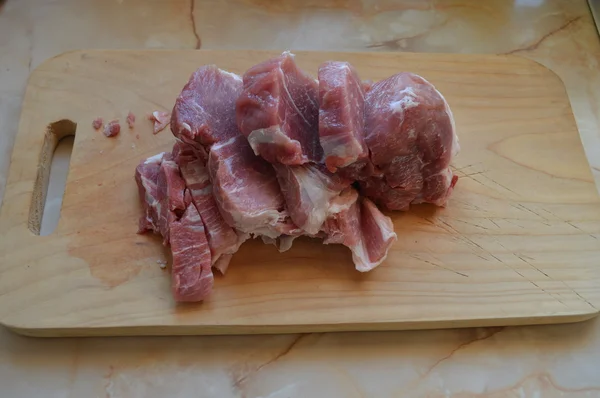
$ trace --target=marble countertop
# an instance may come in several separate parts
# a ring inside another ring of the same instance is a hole
[[[0,381],[2,397],[229,397],[476,397],[600,397],[600,320],[583,323],[549,326],[401,332],[248,336],[138,338],[34,339],[17,336],[0,327]],[[445,52],[514,54],[534,59],[556,72],[565,82],[585,149],[598,183],[600,179],[600,73],[600,41],[585,0],[496,0],[492,1],[340,0],[0,0],[0,197],[2,196],[26,81],[30,71],[46,59],[68,50],[87,48],[245,48],[311,50]]]

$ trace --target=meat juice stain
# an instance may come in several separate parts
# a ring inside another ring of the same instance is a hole
[[[157,259],[165,258],[164,249],[160,237],[151,234],[141,235],[136,234],[134,230],[129,230],[132,236],[110,236],[111,227],[100,228],[96,231],[71,235],[68,250],[70,256],[80,258],[88,264],[91,275],[107,287],[112,288],[119,286],[137,276],[145,266],[156,268],[156,272],[161,271],[156,262]],[[135,226],[136,222],[129,225]]]

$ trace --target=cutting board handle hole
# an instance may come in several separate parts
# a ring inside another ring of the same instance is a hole
[[[54,231],[58,223],[69,167],[77,124],[70,120],[64,119],[47,125],[43,146],[40,156],[29,216],[28,228],[37,235],[49,235]]]

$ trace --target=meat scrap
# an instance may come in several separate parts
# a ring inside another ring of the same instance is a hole
[[[285,51],[281,56],[268,60],[249,69],[243,76],[243,89],[236,103],[237,122],[241,131],[247,138],[254,152],[270,162],[288,165],[299,165],[309,162],[320,162],[324,154],[319,141],[318,128],[319,102],[317,81],[299,69],[294,60],[294,55]]]
[[[120,133],[120,129],[121,127],[118,120],[112,120],[104,126],[103,134],[107,137],[114,137]]]
[[[153,111],[148,117],[149,120],[153,122],[154,126],[153,127],[153,134],[157,134],[163,130],[169,125],[170,121],[170,115],[168,112],[160,111]]]
[[[134,127],[136,118],[134,114],[130,111],[127,116],[126,120],[129,129],[133,129]]]
[[[92,126],[95,130],[99,130],[102,127],[103,123],[103,119],[99,117],[92,121]]]

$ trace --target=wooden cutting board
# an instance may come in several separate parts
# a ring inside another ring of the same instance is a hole
[[[77,51],[51,58],[32,73],[26,93],[0,220],[0,321],[19,333],[38,336],[168,334],[209,334],[408,329],[552,323],[581,321],[597,315],[600,301],[600,203],[563,84],[554,73],[534,62],[513,56],[297,52],[298,64],[315,75],[320,62],[331,59],[351,61],[364,79],[380,80],[404,69],[425,76],[445,95],[454,112],[462,150],[453,165],[460,179],[446,209],[416,205],[411,211],[391,213],[399,238],[385,263],[366,275],[354,270],[349,251],[341,246],[326,246],[314,240],[300,240],[284,255],[258,241],[247,242],[237,253],[225,278],[217,276],[213,295],[204,304],[176,305],[170,296],[170,274],[156,263],[168,255],[156,237],[135,234],[140,210],[133,172],[139,160],[170,148],[174,140],[168,129],[155,136],[145,115],[154,110],[170,110],[180,90],[194,69],[209,62],[238,73],[276,53],[256,51]],[[75,141],[59,225],[50,236],[38,236],[51,155],[59,138],[75,133]],[[90,127],[95,117],[119,118],[124,126],[119,136],[110,140]],[[139,117],[134,130],[128,130],[124,121],[130,109]]]

